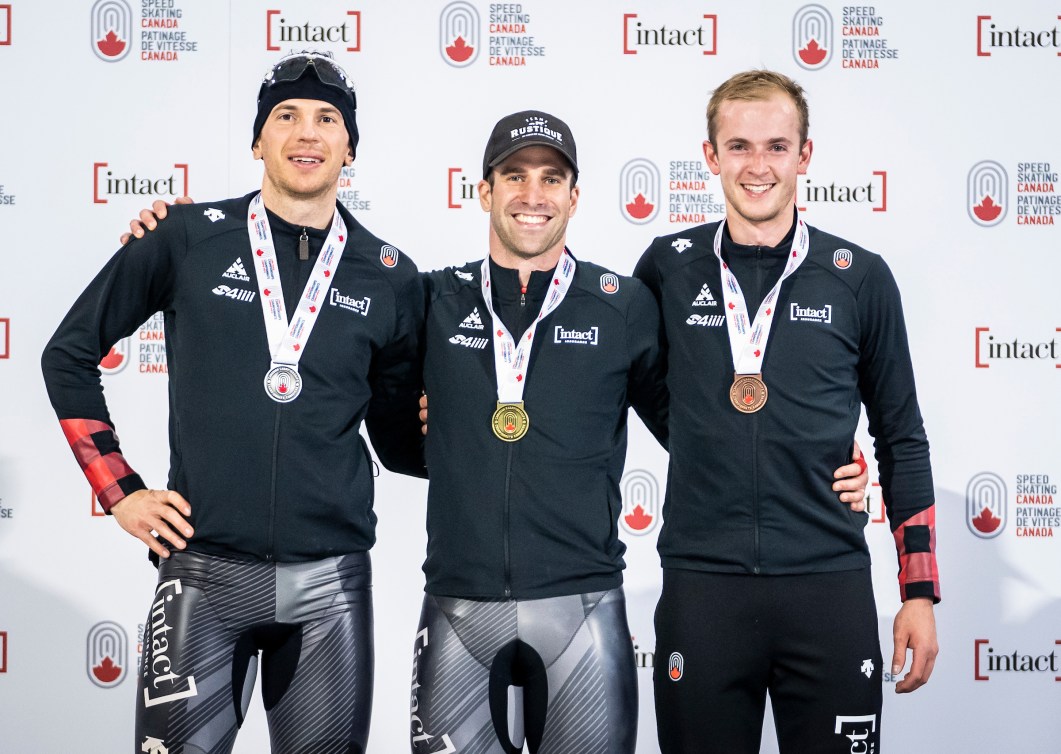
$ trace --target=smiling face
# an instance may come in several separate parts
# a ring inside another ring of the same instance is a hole
[[[338,109],[323,100],[290,99],[277,104],[270,113],[253,148],[254,157],[264,161],[263,197],[269,207],[271,202],[281,205],[294,201],[315,201],[334,203],[338,177],[343,166],[352,164],[353,159],[348,132]]]
[[[719,107],[714,142],[705,141],[703,147],[708,166],[712,172],[720,177],[727,204],[726,217],[731,236],[737,243],[773,246],[782,240],[790,228],[798,175],[805,174],[810,161],[812,146],[810,139],[800,145],[800,121],[796,106],[791,97],[779,91],[757,100],[725,100]]]
[[[492,169],[492,182],[481,181],[478,186],[482,208],[491,214],[490,254],[499,265],[512,268],[524,266],[531,261],[535,270],[554,267],[564,247],[568,220],[576,211],[580,188],[572,185],[573,171],[566,159],[554,149],[544,146],[528,146],[514,153]]]

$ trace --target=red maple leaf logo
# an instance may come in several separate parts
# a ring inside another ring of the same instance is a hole
[[[112,346],[107,355],[100,361],[100,366],[105,369],[114,369],[121,365],[124,359],[124,356],[116,350],[116,347]]]
[[[978,516],[972,519],[973,526],[980,532],[986,534],[994,532],[1001,524],[1001,519],[993,514],[989,508],[984,507]]]
[[[828,51],[820,47],[815,39],[812,38],[805,48],[801,49],[798,53],[800,58],[809,65],[816,65],[822,62],[827,55]]]
[[[119,39],[113,30],[109,31],[104,39],[97,41],[97,46],[101,53],[109,57],[115,57],[121,54],[124,50],[127,43]]]
[[[474,48],[468,45],[462,36],[458,36],[452,45],[446,47],[446,53],[452,60],[459,63],[468,60],[474,52]]]
[[[998,217],[1002,210],[1000,205],[995,204],[991,196],[987,194],[980,204],[973,207],[974,214],[981,220],[987,222],[993,221]]]
[[[654,205],[648,202],[640,192],[635,198],[633,202],[626,204],[626,209],[630,216],[636,219],[643,219],[649,216],[654,209]]]
[[[624,516],[624,520],[631,529],[638,531],[646,529],[652,522],[654,518],[650,515],[646,514],[642,506],[638,504],[629,515]]]
[[[110,683],[116,680],[122,674],[122,668],[114,663],[111,658],[107,655],[99,665],[93,667],[92,671],[96,678],[104,683]]]

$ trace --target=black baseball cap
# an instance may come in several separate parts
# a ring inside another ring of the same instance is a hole
[[[528,110],[505,116],[494,126],[485,151],[483,163],[483,178],[487,178],[493,168],[512,154],[525,147],[536,145],[552,147],[562,154],[570,164],[574,172],[573,179],[577,180],[578,172],[575,141],[568,125],[558,118],[542,111]]]

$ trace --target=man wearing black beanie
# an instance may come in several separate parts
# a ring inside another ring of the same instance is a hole
[[[413,262],[363,228],[336,200],[338,175],[354,158],[358,141],[355,92],[345,72],[326,55],[303,53],[283,58],[261,83],[251,149],[265,163],[261,190],[240,198],[172,207],[172,219],[149,237],[124,246],[92,281],[58,328],[41,358],[48,392],[68,441],[102,506],[127,531],[147,544],[159,568],[159,580],[145,626],[137,699],[135,750],[230,751],[245,713],[260,656],[264,702],[274,751],[363,752],[367,741],[373,685],[370,546],[374,543],[372,460],[359,432],[362,420],[385,467],[419,475],[423,466],[402,461],[417,456],[418,431],[419,339],[423,318],[421,285]],[[99,363],[110,347],[158,310],[164,312],[169,375],[171,464],[167,490],[150,489],[125,460],[100,385]]]

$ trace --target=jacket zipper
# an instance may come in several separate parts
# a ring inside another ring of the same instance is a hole
[[[512,468],[514,448],[514,443],[508,443],[505,482],[505,499],[503,511],[504,546],[504,592],[506,599],[511,597],[512,592],[511,583],[511,553],[510,538],[511,514],[510,510],[511,500],[510,493]],[[516,329],[519,333],[517,339],[522,338],[526,299],[526,286],[521,286],[519,315]]]
[[[761,572],[760,530],[759,472],[758,456],[759,444],[758,440],[759,420],[759,413],[754,413],[751,418],[753,422],[752,435],[753,503],[754,543],[754,558],[753,573],[757,575]],[[762,247],[756,249],[756,282],[757,294],[762,294]],[[764,342],[763,347],[767,346]]]

